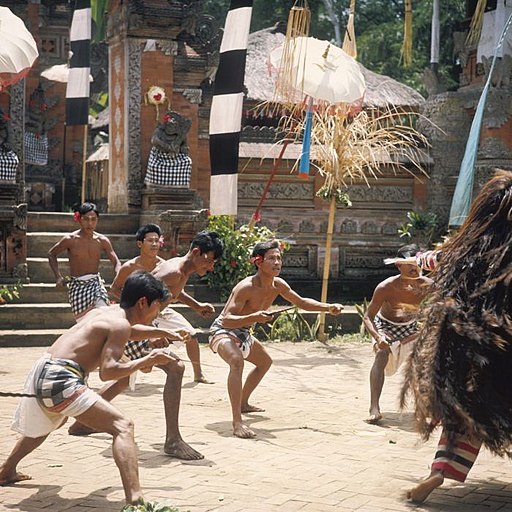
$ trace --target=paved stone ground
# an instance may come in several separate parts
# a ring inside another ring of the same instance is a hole
[[[176,506],[180,511],[265,512],[403,511],[413,509],[435,511],[512,511],[512,464],[483,452],[479,458],[466,484],[449,483],[433,493],[427,504],[417,507],[406,502],[404,492],[427,473],[438,437],[422,445],[413,430],[410,413],[399,414],[396,400],[401,379],[397,375],[386,382],[382,403],[385,420],[380,427],[363,423],[368,407],[368,372],[372,359],[369,344],[345,343],[328,348],[319,343],[272,343],[267,346],[275,364],[254,394],[254,404],[266,407],[266,412],[247,415],[248,423],[259,433],[255,440],[240,440],[231,435],[230,412],[226,389],[227,366],[204,345],[201,352],[204,368],[215,385],[193,385],[189,363],[185,375],[180,428],[184,438],[205,455],[204,461],[186,463],[166,456],[162,452],[164,425],[161,397],[164,375],[160,370],[140,375],[136,390],[116,398],[116,405],[135,420],[142,483],[147,497]],[[44,511],[61,512],[120,511],[123,495],[118,473],[111,455],[110,437],[98,434],[85,438],[73,438],[62,429],[51,435],[45,444],[21,463],[20,469],[31,474],[33,480],[0,489],[0,511]],[[20,391],[28,369],[41,352],[41,348],[0,348],[0,390]],[[9,425],[17,400],[12,398],[0,398],[0,457],[5,458],[16,438]],[[97,374],[92,374],[91,386],[99,385]]]

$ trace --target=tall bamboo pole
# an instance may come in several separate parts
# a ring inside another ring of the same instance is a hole
[[[330,271],[331,255],[332,240],[334,228],[334,221],[336,209],[336,196],[334,192],[331,198],[328,221],[327,232],[325,255],[322,284],[321,297],[321,302],[326,302],[328,293],[328,284]],[[325,331],[325,314],[323,311],[320,315],[318,336],[320,341],[324,342],[327,337]]]

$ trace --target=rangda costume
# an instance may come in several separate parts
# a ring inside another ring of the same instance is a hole
[[[212,351],[216,353],[220,341],[227,336],[228,337],[237,343],[242,352],[243,358],[246,359],[250,353],[251,347],[254,341],[253,337],[248,329],[244,328],[229,329],[222,326],[223,318],[221,314],[211,325],[209,333],[209,345]]]
[[[497,456],[509,455],[512,442],[512,291],[511,285],[512,252],[507,243],[498,248],[488,249],[485,233],[476,242],[464,248],[445,252],[433,275],[435,287],[424,315],[425,319],[406,372],[406,379],[402,393],[402,406],[408,393],[414,396],[417,423],[423,438],[427,439],[436,426],[440,424],[444,427],[432,468],[441,471],[445,477],[463,482],[475,460],[482,444]],[[496,230],[510,229],[510,226],[495,226]]]
[[[33,366],[26,380],[24,393],[35,394],[38,398],[26,397],[21,398],[17,408],[11,428],[27,437],[34,438],[44,436],[56,429],[61,425],[65,417],[75,417],[83,413],[93,406],[100,397],[86,385],[87,374],[76,362],[66,359],[52,359],[50,354],[44,354]]]
[[[68,285],[68,295],[72,311],[75,317],[82,315],[90,309],[99,305],[108,305],[109,301],[107,291],[104,286],[103,281],[99,274],[87,274],[79,277],[72,277]]]

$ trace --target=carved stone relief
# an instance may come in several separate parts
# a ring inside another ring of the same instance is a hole
[[[347,219],[342,222],[341,227],[341,233],[346,234],[353,234],[357,233],[357,225],[356,221],[349,219]]]
[[[139,39],[128,38],[128,109],[129,114],[128,119],[128,145],[129,149],[128,162],[129,167],[128,184],[128,205],[141,206],[141,194],[143,186],[140,147],[141,142],[140,121],[140,106],[142,101],[141,94],[141,66],[142,44]]]
[[[372,221],[367,221],[362,225],[361,232],[364,234],[376,234],[380,232],[380,231],[377,225]]]
[[[354,203],[355,201],[362,202],[385,203],[411,203],[413,198],[412,186],[380,186],[378,185],[370,187],[355,185],[350,187],[349,192],[350,198]]]
[[[299,228],[299,232],[309,233],[313,233],[316,232],[316,228],[314,224],[314,223],[309,220],[304,220],[300,223]]]
[[[267,199],[290,200],[306,200],[313,201],[313,197],[314,187],[313,183],[275,183],[271,185],[267,195]],[[239,181],[238,186],[238,197],[241,199],[260,199],[265,186],[265,182],[243,182]]]

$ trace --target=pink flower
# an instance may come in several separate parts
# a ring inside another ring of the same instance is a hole
[[[253,263],[261,263],[263,261],[263,257],[260,255],[256,255],[258,256],[251,257],[250,260]]]
[[[237,262],[233,260],[233,261],[230,262],[230,266],[233,268],[236,268],[237,266]]]
[[[163,123],[168,123],[170,121],[170,117],[167,113],[166,115],[164,115],[162,119]]]
[[[78,211],[74,212],[73,217],[73,218],[75,222],[79,222],[81,218],[81,216],[79,212]]]

